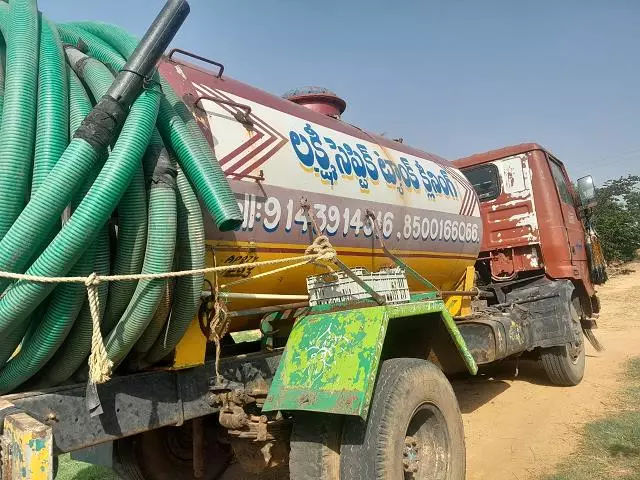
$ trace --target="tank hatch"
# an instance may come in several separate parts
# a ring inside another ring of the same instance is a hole
[[[283,95],[284,98],[319,113],[336,118],[340,118],[340,115],[346,110],[346,101],[337,96],[334,92],[323,87],[315,86],[308,86],[290,90]]]

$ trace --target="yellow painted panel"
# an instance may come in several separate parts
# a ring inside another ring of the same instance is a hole
[[[465,296],[450,296],[446,302],[446,307],[452,316],[466,316],[471,314],[471,297]],[[475,279],[475,269],[473,265],[466,267],[465,272],[461,279],[457,283],[453,290],[465,291],[469,291],[474,287]]]
[[[453,254],[419,251],[393,251],[407,264],[422,274],[440,290],[453,290],[467,266],[473,266],[476,255]],[[306,247],[302,245],[288,244],[259,244],[243,242],[207,242],[207,266],[214,266],[214,260],[218,266],[257,262],[303,255]],[[227,291],[246,293],[307,294],[306,283],[306,276],[327,273],[324,268],[310,264],[256,280],[252,280],[228,289]],[[338,247],[339,259],[350,267],[363,267],[373,272],[387,266],[393,266],[393,262],[378,249]],[[218,285],[224,285],[239,279],[268,271],[281,266],[249,267],[218,273]],[[259,300],[233,299],[228,301],[229,310],[242,310],[283,302]],[[256,328],[257,323],[250,319],[234,318],[230,331]],[[425,287],[409,276],[409,288],[413,291],[423,291]],[[214,274],[207,278],[215,285]]]
[[[206,350],[207,340],[200,328],[197,316],[192,321],[189,327],[175,349],[173,362],[171,368],[174,369],[182,369],[202,365],[204,362]]]
[[[42,424],[25,413],[16,413],[5,418],[4,427],[5,444],[11,453],[7,458],[3,458],[3,480],[51,480],[53,476],[53,439],[51,427]]]

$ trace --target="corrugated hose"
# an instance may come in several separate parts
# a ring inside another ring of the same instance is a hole
[[[203,215],[197,195],[221,231],[235,230],[242,220],[236,200],[213,153],[174,92],[155,70],[157,61],[190,10],[185,0],[169,0],[141,42],[116,27],[87,22],[56,26],[38,11],[36,0],[13,0],[0,6],[0,270],[29,276],[0,279],[0,395],[21,388],[48,387],[67,381],[83,368],[90,353],[103,348],[102,355],[115,367],[134,354],[150,363],[162,360],[176,346],[198,309],[202,289],[203,273],[180,276],[173,282],[156,274],[205,268]],[[80,282],[37,282],[32,277],[69,277],[93,279],[84,285]],[[106,275],[141,275],[138,280],[99,281]],[[160,335],[166,324],[168,332]]]

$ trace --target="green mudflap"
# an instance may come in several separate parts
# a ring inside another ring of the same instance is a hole
[[[312,314],[297,320],[288,339],[286,348],[262,411],[289,410],[305,410],[347,415],[356,415],[366,418],[377,374],[382,349],[389,320],[436,313],[446,327],[470,373],[475,374],[477,367],[443,301],[424,295],[412,297],[411,303],[387,306],[377,306],[336,311],[329,311],[327,306],[314,308]],[[436,321],[436,316],[425,317],[425,322]]]

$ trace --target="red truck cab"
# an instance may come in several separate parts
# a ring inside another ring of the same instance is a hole
[[[530,352],[537,352],[552,383],[559,385],[575,385],[581,381],[584,372],[585,358],[584,337],[597,349],[601,348],[592,332],[599,309],[594,283],[600,283],[607,278],[597,273],[603,271],[604,261],[591,254],[600,245],[588,219],[595,195],[591,176],[577,180],[578,192],[574,188],[563,164],[547,150],[535,143],[527,143],[474,155],[453,162],[466,176],[477,192],[483,224],[483,235],[480,253],[475,266],[475,279],[479,297],[472,302],[472,313],[456,318],[459,328],[478,364],[486,364]]]
[[[588,240],[582,220],[585,215],[583,205],[562,162],[542,146],[533,142],[502,148],[456,160],[454,164],[463,171],[478,193],[484,232],[478,269],[495,282],[506,281],[543,273],[551,279],[570,279],[578,293],[585,316],[591,317],[600,310],[594,285],[591,279],[587,246]]]

